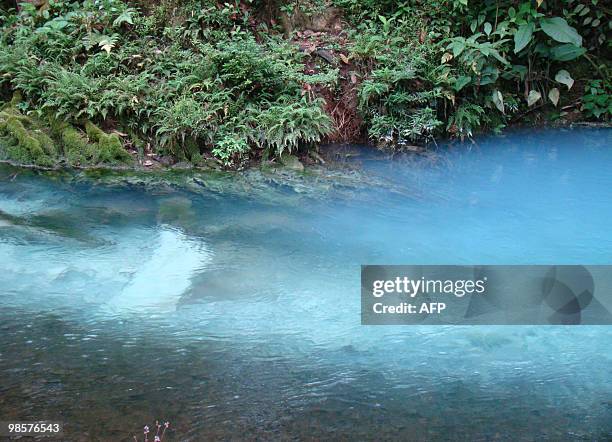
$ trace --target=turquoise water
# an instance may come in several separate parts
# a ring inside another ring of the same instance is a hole
[[[172,422],[171,440],[285,439],[428,440],[612,440],[612,327],[452,327],[448,326],[376,327],[360,326],[360,264],[609,264],[612,245],[612,130],[519,131],[502,137],[483,138],[473,145],[446,145],[425,156],[387,156],[372,149],[356,147],[335,148],[338,164],[301,176],[246,173],[228,183],[186,173],[177,182],[152,184],[145,180],[116,180],[111,184],[69,175],[45,176],[0,165],[0,420],[51,419],[65,422],[66,440],[131,440],[141,427],[158,419]]]

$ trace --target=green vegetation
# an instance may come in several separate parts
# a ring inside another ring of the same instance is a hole
[[[283,154],[302,152],[325,140],[346,141],[367,137],[380,144],[397,149],[447,136],[466,138],[481,130],[498,130],[536,109],[560,117],[582,111],[580,119],[611,120],[609,41],[610,11],[596,0],[473,1],[305,0],[238,0],[228,3],[205,0],[152,2],[35,0],[17,5],[11,1],[0,2],[0,93],[5,103],[0,114],[0,154],[19,163],[54,166],[126,165],[164,158],[203,165],[213,161],[227,168],[241,167],[254,160],[279,160]]]
[[[595,105],[591,86],[582,100],[586,118],[605,119],[611,116],[601,109],[611,93],[600,85],[610,83],[610,60],[603,56],[611,48],[605,34],[610,32],[610,10],[598,4],[598,0],[536,1],[478,1],[466,0],[419,2],[367,2],[355,0],[339,0],[351,13],[356,26],[353,37],[352,56],[358,60],[365,78],[360,87],[360,108],[366,119],[370,136],[382,142],[396,146],[430,139],[443,134],[465,138],[481,130],[498,130],[511,123],[516,116],[525,115],[535,108],[552,109],[573,109],[579,107],[580,95],[576,96],[575,78],[581,78],[581,87],[594,76],[599,104]]]

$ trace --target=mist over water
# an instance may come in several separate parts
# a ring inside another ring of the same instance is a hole
[[[610,264],[612,242],[612,130],[553,130],[518,132],[479,140],[475,145],[442,145],[431,155],[389,157],[371,148],[338,148],[338,157],[351,152],[340,171],[362,174],[364,185],[333,186],[309,174],[293,186],[271,182],[263,192],[194,191],[177,186],[106,186],[60,177],[52,178],[0,166],[0,413],[2,420],[54,419],[64,421],[67,440],[126,440],[156,419],[172,421],[174,440],[245,439],[489,440],[494,439],[606,440],[612,437],[612,328],[601,326],[555,327],[463,326],[360,326],[360,264]]]

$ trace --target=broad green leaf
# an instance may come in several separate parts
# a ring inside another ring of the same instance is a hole
[[[575,59],[581,56],[586,52],[586,48],[576,46],[572,44],[563,44],[555,47],[551,49],[550,53],[550,57],[554,60],[559,61],[570,61]]]
[[[451,44],[450,47],[451,48],[453,52],[453,56],[456,57],[460,55],[463,51],[465,48],[465,44],[462,42],[456,41]]]
[[[520,52],[524,47],[528,45],[532,38],[533,33],[534,29],[534,23],[526,23],[521,25],[514,35],[514,41],[515,45],[514,49],[514,53]]]
[[[454,89],[454,90],[458,92],[459,91],[464,87],[471,82],[471,77],[469,76],[459,76],[455,82]]]
[[[500,112],[505,113],[505,109],[504,104],[503,97],[502,93],[498,90],[494,90],[492,94],[492,100],[496,107]]]
[[[499,76],[499,70],[492,66],[486,66],[482,71],[479,83],[481,86],[494,83],[496,82]]]
[[[528,106],[531,106],[541,99],[541,95],[538,91],[534,90],[531,90],[528,95],[527,100]]]
[[[558,103],[560,95],[559,89],[557,88],[552,88],[549,92],[548,97],[550,100],[554,105],[556,107]]]
[[[484,25],[484,32],[489,36],[492,31],[492,27],[491,23],[487,22]]]
[[[567,70],[561,70],[559,71],[558,71],[555,77],[555,81],[564,84],[568,87],[568,90],[570,90],[574,83],[574,81]]]
[[[577,46],[582,46],[582,37],[577,33],[576,29],[568,25],[565,19],[558,17],[554,17],[552,18],[542,18],[540,21],[540,25],[543,31],[554,40],[563,43],[571,43]]]

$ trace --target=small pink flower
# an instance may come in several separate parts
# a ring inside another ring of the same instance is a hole
[[[155,436],[154,438],[154,442],[161,442],[161,440],[159,436]]]
[[[144,428],[144,434],[148,434],[149,432],[149,428],[150,427],[146,426]]]

